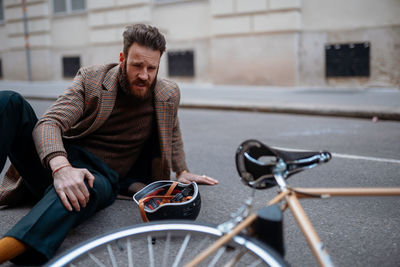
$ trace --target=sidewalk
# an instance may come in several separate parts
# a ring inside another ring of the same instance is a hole
[[[400,88],[319,88],[252,86],[236,86],[180,83],[181,93],[181,108],[201,108],[266,112],[300,114],[337,116],[361,118],[375,118],[387,120],[400,120]],[[42,82],[0,81],[0,90],[14,90],[19,92],[28,99],[45,100],[54,100],[72,83],[63,81],[57,82]]]

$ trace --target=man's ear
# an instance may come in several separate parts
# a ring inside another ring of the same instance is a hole
[[[122,68],[124,60],[125,60],[123,52],[120,52],[119,61],[121,69]]]

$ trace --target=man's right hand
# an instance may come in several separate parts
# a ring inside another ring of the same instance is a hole
[[[88,189],[85,184],[85,178],[88,179],[88,184],[92,189],[95,177],[86,169],[75,168],[71,166],[66,158],[62,156],[58,156],[50,160],[49,164],[53,172],[54,187],[63,204],[67,210],[71,211],[74,209],[79,212],[81,207],[85,207],[88,201],[90,195]],[[60,169],[59,170],[54,173],[56,169]],[[58,168],[62,167],[61,169]]]

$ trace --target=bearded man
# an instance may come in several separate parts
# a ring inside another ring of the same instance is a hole
[[[127,27],[123,35],[123,50],[120,54],[119,63],[81,68],[74,79],[72,86],[66,90],[39,121],[29,104],[17,93],[9,91],[0,92],[0,124],[8,126],[2,128],[0,143],[0,171],[4,166],[7,156],[23,179],[23,183],[38,200],[32,210],[15,225],[0,241],[0,263],[9,260],[21,264],[41,264],[50,259],[72,228],[81,223],[99,210],[113,203],[118,194],[131,195],[153,181],[170,178],[171,171],[175,172],[178,181],[188,183],[193,181],[213,185],[219,182],[211,177],[190,173],[187,168],[177,113],[180,99],[180,90],[174,82],[157,78],[160,60],[166,45],[164,36],[153,26],[138,24]]]

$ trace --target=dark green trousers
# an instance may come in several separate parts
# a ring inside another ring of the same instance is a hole
[[[80,147],[72,145],[65,145],[71,165],[78,168],[86,168],[94,175],[95,179],[93,188],[88,187],[90,194],[90,199],[85,208],[82,208],[79,212],[66,210],[54,189],[52,182],[51,172],[42,167],[35,151],[31,133],[37,119],[30,105],[18,94],[8,91],[1,91],[0,96],[0,125],[7,125],[0,130],[0,165],[1,170],[4,165],[3,159],[7,155],[21,174],[28,188],[39,200],[25,217],[24,217],[9,231],[4,235],[13,237],[29,245],[31,249],[12,260],[14,263],[26,265],[42,265],[53,256],[70,230],[87,219],[97,211],[108,206],[114,202],[118,191],[118,174],[97,157]]]

